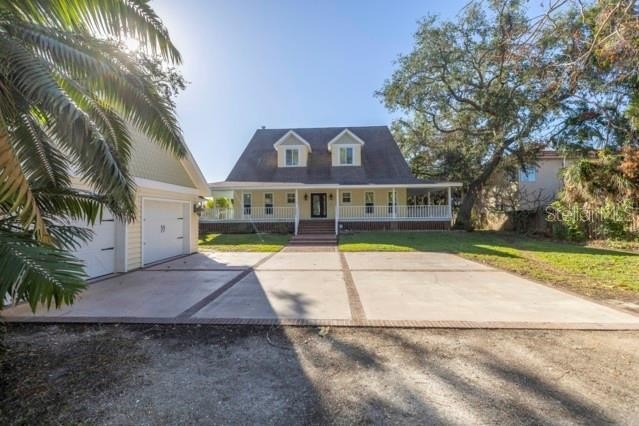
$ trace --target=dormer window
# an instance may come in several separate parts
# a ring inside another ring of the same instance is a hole
[[[312,153],[311,145],[304,139],[294,131],[290,130],[274,143],[273,147],[277,152],[277,167],[307,167],[309,155]]]
[[[362,139],[348,129],[345,129],[328,142],[327,148],[330,153],[331,151],[331,158],[332,166],[362,166],[362,150],[365,143]]]
[[[285,165],[288,167],[295,167],[299,165],[299,150],[296,148],[287,148],[285,151]]]
[[[353,147],[340,147],[339,150],[339,157],[340,165],[353,165]]]

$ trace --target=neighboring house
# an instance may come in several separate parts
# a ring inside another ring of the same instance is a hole
[[[529,208],[543,207],[555,199],[562,186],[562,179],[560,175],[561,170],[573,162],[574,158],[558,152],[549,150],[540,151],[536,166],[532,165],[525,169],[520,169],[518,177],[518,187],[521,207],[524,209]]]
[[[498,230],[508,230],[513,229],[512,216],[506,213],[516,211],[525,211],[532,212],[547,206],[557,197],[563,186],[561,174],[562,169],[573,163],[577,157],[550,150],[544,150],[539,153],[536,164],[532,164],[518,170],[515,176],[507,173],[495,174],[476,207],[480,223],[483,228]],[[542,214],[538,218],[538,225],[541,229],[545,225]]]
[[[200,219],[204,230],[222,232],[236,232],[254,230],[272,231],[285,229],[295,233],[320,222],[337,234],[341,230],[385,229],[449,229],[451,221],[451,188],[462,184],[451,182],[434,182],[417,179],[412,174],[387,126],[364,127],[306,128],[292,129],[258,129],[225,181],[209,184],[212,193],[232,190],[234,205],[232,209],[209,209]],[[408,200],[436,200],[438,204],[409,205]]]
[[[136,196],[137,211],[135,221],[131,223],[123,223],[105,214],[102,221],[93,227],[94,235],[93,240],[76,251],[76,255],[85,262],[87,273],[91,278],[116,272],[127,272],[160,260],[197,251],[198,231],[198,217],[194,212],[194,208],[209,192],[206,181],[190,153],[180,160],[139,134],[134,134],[133,152],[129,167],[137,185]],[[77,226],[86,226],[81,223]]]

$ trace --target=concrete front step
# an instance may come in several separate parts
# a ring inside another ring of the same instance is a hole
[[[298,235],[335,235],[334,230],[298,230]]]
[[[337,244],[337,238],[334,233],[329,234],[327,233],[320,234],[299,234],[295,236],[289,241],[289,245],[319,246],[323,246],[327,245],[334,246]]]
[[[287,244],[290,246],[333,246],[333,247],[337,245],[336,241],[332,242],[326,241],[291,241]]]
[[[294,239],[303,239],[307,238],[312,239],[336,239],[337,236],[336,236],[334,232],[330,232],[332,233],[311,234],[299,234],[292,237]]]

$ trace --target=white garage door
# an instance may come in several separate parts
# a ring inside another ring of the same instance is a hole
[[[94,231],[93,240],[79,248],[74,254],[85,263],[86,272],[90,278],[97,277],[115,272],[115,222],[112,216],[108,212],[104,212],[103,218],[102,222],[97,222],[91,229]],[[86,223],[75,223],[76,226],[87,227]]]
[[[157,261],[185,253],[184,244],[184,231],[185,227],[184,210],[184,204],[175,202],[149,200],[145,200],[143,208],[144,262],[145,265]]]

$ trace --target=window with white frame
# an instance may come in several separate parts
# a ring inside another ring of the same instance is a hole
[[[270,215],[274,214],[273,213],[273,201],[274,197],[273,193],[264,193],[264,200],[265,214]]]
[[[339,150],[339,164],[342,165],[352,165],[354,160],[353,157],[353,147],[340,147]]]
[[[352,199],[352,193],[350,192],[342,192],[342,195],[341,202],[344,203],[348,204],[351,203]]]
[[[365,192],[365,213],[370,214],[374,213],[374,192]]]
[[[520,169],[519,177],[519,181],[522,182],[535,182],[536,180],[536,173],[537,171],[535,167],[531,166],[528,167]]]
[[[292,193],[287,193],[286,195],[287,203],[289,204],[293,204],[296,202],[295,197],[296,194],[294,192]]]
[[[393,213],[393,205],[396,204],[395,197],[395,192],[393,191],[389,191],[388,194],[388,213]]]
[[[244,193],[243,196],[243,205],[244,213],[245,215],[249,215],[251,214],[252,200],[252,194],[250,193]]]
[[[299,164],[299,149],[295,148],[289,148],[285,150],[285,164],[287,167],[291,167],[298,166]]]

